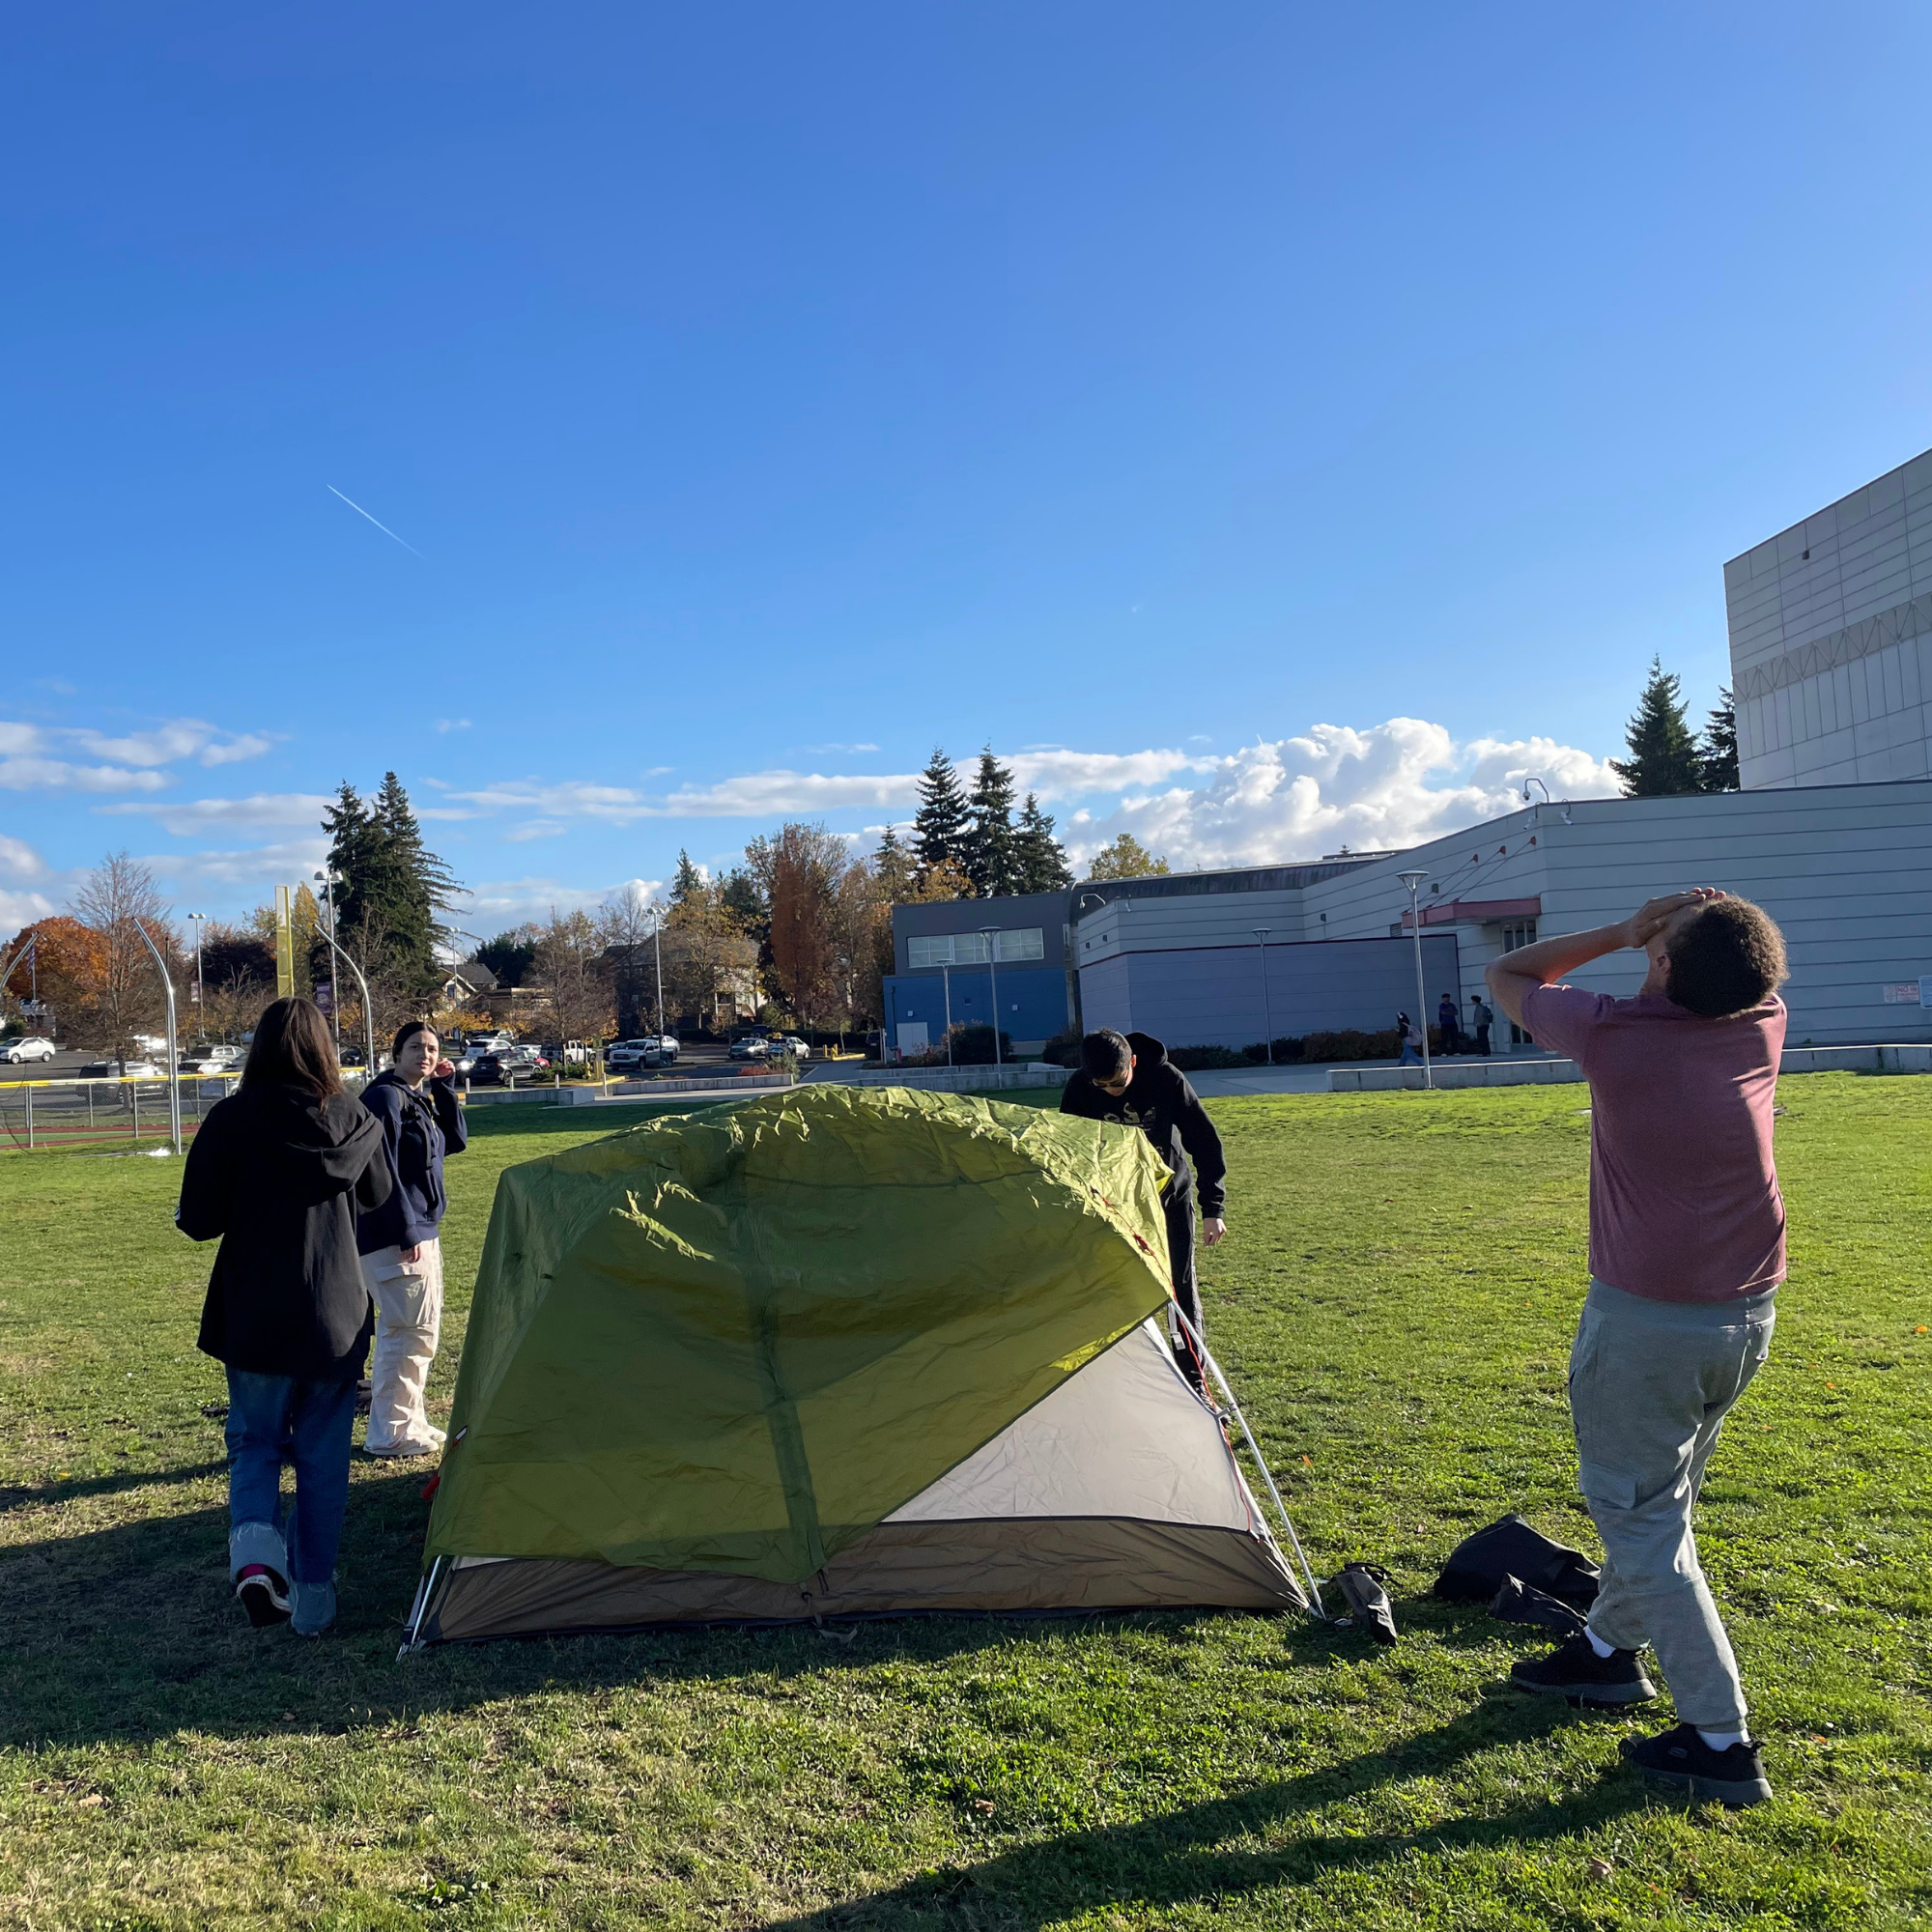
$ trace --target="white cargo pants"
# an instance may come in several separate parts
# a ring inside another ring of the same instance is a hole
[[[405,1262],[400,1246],[385,1247],[361,1257],[364,1280],[377,1311],[371,1378],[372,1389],[365,1446],[370,1454],[423,1454],[441,1444],[444,1433],[431,1426],[425,1408],[425,1382],[438,1345],[443,1292],[440,1240],[422,1241],[417,1261]]]

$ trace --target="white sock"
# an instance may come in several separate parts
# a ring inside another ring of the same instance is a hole
[[[1735,1745],[1746,1742],[1746,1733],[1741,1730],[1719,1731],[1697,1727],[1699,1737],[1707,1747],[1716,1751],[1722,1751]]]
[[[1616,1647],[1605,1643],[1586,1623],[1584,1634],[1595,1653],[1600,1659],[1606,1660],[1614,1655]]]

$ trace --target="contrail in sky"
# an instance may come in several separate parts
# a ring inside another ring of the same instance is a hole
[[[325,485],[330,492],[403,547],[421,557],[421,554],[352,499],[331,485]]]

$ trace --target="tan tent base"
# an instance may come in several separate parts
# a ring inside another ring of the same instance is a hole
[[[522,1634],[625,1631],[681,1624],[762,1624],[946,1612],[1055,1613],[1205,1607],[1274,1612],[1305,1609],[1306,1599],[1272,1546],[1246,1530],[1114,1519],[1039,1519],[884,1522],[839,1553],[805,1584],[708,1572],[668,1572],[562,1559],[463,1559],[443,1564],[430,1580],[415,1641],[460,1641]]]

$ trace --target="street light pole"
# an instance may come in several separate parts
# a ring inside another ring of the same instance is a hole
[[[323,901],[327,914],[327,938],[332,952],[340,955],[337,934],[333,873],[318,870],[313,877],[323,888]],[[333,1041],[339,1064],[341,1047],[340,1023],[340,984],[339,978],[331,966],[331,997],[330,1019]],[[373,1078],[373,1065],[366,1077]]]
[[[1425,986],[1418,896],[1421,884],[1429,876],[1426,870],[1407,870],[1398,874],[1399,881],[1406,887],[1411,900],[1411,926],[1413,939],[1419,1031],[1422,1038],[1423,1064],[1426,1088],[1433,1089],[1433,1073],[1428,1034],[1428,1013]]]
[[[1002,1061],[995,955],[998,927],[990,925],[979,929],[987,942],[989,976],[991,981],[993,1038],[996,1065],[1003,1065]]]
[[[1271,928],[1253,928],[1260,945],[1261,977],[1264,1009],[1264,1025],[1266,1047],[1266,1064],[1272,1066],[1272,1037],[1271,1007],[1265,961],[1265,944]]]
[[[952,1018],[950,993],[950,963],[942,965],[944,999],[945,1033],[947,1043],[949,1068],[953,1065],[953,1043],[952,1034]]]
[[[202,955],[203,944],[203,932],[207,916],[191,911],[187,917],[194,926],[195,936],[195,983],[194,1002],[197,1008],[197,1017],[204,1029],[204,1037],[206,1029],[204,984]]]
[[[658,1018],[658,1032],[661,1041],[666,1032],[661,954],[659,940],[663,920],[662,909],[654,906],[653,942],[657,995]]]

